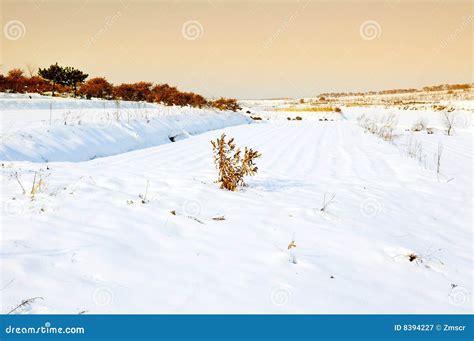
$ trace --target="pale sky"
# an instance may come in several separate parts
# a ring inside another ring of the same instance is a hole
[[[113,83],[147,81],[174,85],[183,90],[196,92],[212,98],[219,96],[245,98],[313,97],[322,92],[341,91],[360,91],[415,87],[445,83],[472,83],[473,12],[472,1],[407,1],[403,0],[359,1],[236,1],[213,0],[193,1],[132,1],[77,0],[63,1],[31,0],[1,0],[2,31],[1,60],[3,74],[11,68],[44,67],[56,62],[78,68],[93,76],[103,76]]]

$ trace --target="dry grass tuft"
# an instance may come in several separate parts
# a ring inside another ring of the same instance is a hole
[[[374,117],[369,117],[364,114],[357,118],[359,126],[361,126],[365,131],[373,134],[383,139],[383,140],[391,142],[395,139],[396,135],[394,134],[398,121],[397,117],[393,114],[389,114],[378,118]]]
[[[243,157],[240,149],[236,147],[233,137],[229,141],[225,141],[226,134],[222,134],[216,141],[210,141],[213,147],[214,157],[214,161],[219,172],[219,177],[217,181],[221,184],[221,188],[236,192],[238,186],[245,186],[244,177],[247,176],[252,176],[256,174],[258,170],[257,166],[255,164],[255,159],[261,157],[261,153],[245,147]]]
[[[411,262],[419,260],[421,261],[420,255],[419,257],[418,255],[414,253],[411,253],[406,256],[410,262]]]

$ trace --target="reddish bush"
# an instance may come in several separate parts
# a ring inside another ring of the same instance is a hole
[[[151,92],[151,88],[152,84],[151,82],[137,82],[139,83],[134,83],[133,86],[136,92],[136,101],[146,101],[149,96]]]
[[[241,110],[241,108],[238,103],[236,99],[231,99],[221,98],[211,102],[211,106],[219,110],[229,110],[234,111]]]
[[[190,92],[178,92],[174,97],[174,104],[177,105],[182,106],[186,106],[188,105],[193,107],[197,107],[201,108],[207,104],[207,100],[203,97],[200,95]]]
[[[160,103],[171,106],[172,105],[185,106],[189,105],[189,106],[202,108],[208,104],[207,100],[203,96],[190,92],[183,92],[179,91],[176,87],[172,87],[167,84],[156,85],[151,91],[151,94],[148,99],[152,102]]]
[[[132,84],[120,84],[119,86],[115,86],[113,89],[113,96],[118,99],[129,100],[130,100],[135,96],[135,92],[133,87]]]
[[[4,91],[18,93],[23,93],[27,92],[32,93],[42,93],[50,90],[50,85],[46,80],[39,76],[25,77],[22,69],[13,69],[9,71],[7,76],[0,76],[0,91]]]
[[[25,80],[26,91],[30,93],[38,93],[42,94],[50,89],[50,85],[49,84],[46,80],[39,76],[34,76],[30,77]]]
[[[0,74],[0,92],[5,92],[7,90],[6,77],[4,75]]]
[[[175,104],[175,99],[177,95],[179,92],[176,87],[172,87],[167,84],[160,84],[154,86],[148,99],[152,102],[160,103],[171,106],[171,105]]]
[[[192,93],[192,97],[191,100],[190,105],[194,107],[198,107],[201,108],[207,105],[208,105],[208,101],[202,96],[198,94]]]
[[[79,90],[79,94],[88,98],[100,98],[109,99],[112,97],[114,88],[112,84],[108,82],[105,78],[101,77],[97,77],[89,80],[82,85]]]
[[[151,93],[151,89],[152,83],[148,82],[137,82],[139,83],[127,84],[125,83],[118,86],[114,87],[113,92],[114,97],[124,100],[133,101],[144,101],[150,98]]]
[[[23,75],[23,70],[19,69],[13,69],[8,72],[7,77],[5,77],[5,80],[6,90],[8,90],[15,93],[24,93],[26,90],[26,86],[25,82],[27,78]]]
[[[55,93],[62,94],[71,94],[73,91],[72,87],[70,86],[58,84],[49,84],[49,91],[52,91],[53,97]]]

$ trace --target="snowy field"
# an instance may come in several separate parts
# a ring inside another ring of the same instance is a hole
[[[342,107],[342,113],[304,113],[302,121],[286,121],[287,113],[267,111],[257,102],[247,102],[246,110],[264,119],[254,122],[245,114],[195,109],[172,108],[133,103],[58,99],[3,95],[0,99],[2,142],[0,149],[2,183],[0,313],[8,313],[24,300],[34,299],[13,313],[438,313],[472,313],[473,266],[472,191],[472,111],[469,103],[457,111],[454,136],[446,136],[441,113],[432,111],[407,111],[395,109]],[[247,180],[249,186],[235,193],[218,188],[210,141],[224,133],[234,138],[238,146],[247,146],[262,152],[257,175]],[[357,118],[362,114],[374,117],[391,113],[397,117],[396,137],[392,143],[366,132],[358,125]],[[422,117],[434,133],[410,131],[412,124]],[[440,144],[443,148],[438,175],[436,157]],[[409,154],[414,145],[422,147],[415,156]],[[30,195],[31,187],[42,182],[34,196]],[[333,121],[319,121],[330,114]],[[288,250],[291,241],[297,246]]]

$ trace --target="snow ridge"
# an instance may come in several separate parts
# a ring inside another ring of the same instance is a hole
[[[251,123],[250,119],[238,113],[185,107],[169,107],[140,103],[105,101],[93,101],[62,99],[38,99],[25,96],[2,101],[0,111],[2,115],[2,140],[0,146],[0,159],[7,161],[51,162],[56,161],[85,161],[178,141],[188,137],[208,131],[237,125]],[[31,111],[31,105],[37,106],[35,118],[26,125],[16,126],[24,113]],[[11,101],[18,105],[16,110],[11,110]],[[64,104],[69,105],[70,109],[66,110]]]

